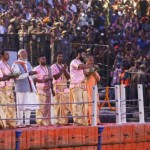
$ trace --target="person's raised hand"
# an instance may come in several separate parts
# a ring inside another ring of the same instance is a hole
[[[65,63],[64,66],[62,68],[62,72],[66,72],[67,66]]]

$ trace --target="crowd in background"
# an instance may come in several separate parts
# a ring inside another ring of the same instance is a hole
[[[71,61],[74,57],[74,53],[77,49],[82,48],[87,50],[88,54],[93,54],[95,58],[96,63],[105,63],[101,60],[107,59],[108,64],[112,70],[110,76],[110,85],[120,84],[127,80],[126,85],[131,92],[129,98],[133,99],[137,97],[136,90],[136,83],[142,83],[146,87],[145,94],[147,101],[150,99],[150,76],[148,76],[150,72],[150,2],[147,0],[74,0],[44,0],[46,1],[38,0],[18,0],[16,1],[10,0],[0,5],[1,16],[0,17],[0,34],[10,34],[8,41],[12,47],[15,40],[10,37],[14,34],[19,34],[19,39],[20,48],[24,48],[28,50],[31,56],[35,56],[38,54],[43,53],[45,44],[40,44],[46,39],[48,47],[50,48],[51,65],[54,61],[54,56],[58,49],[62,51],[67,62],[69,57]],[[67,51],[69,43],[83,43],[81,44],[72,44],[72,51]],[[0,47],[3,48],[4,38],[0,37]],[[120,77],[123,69],[125,77]],[[57,45],[59,42],[64,43],[63,46]],[[108,45],[107,47],[97,45]],[[129,82],[127,76],[131,77]],[[88,44],[85,48],[83,44]],[[31,61],[35,62],[36,58]]]

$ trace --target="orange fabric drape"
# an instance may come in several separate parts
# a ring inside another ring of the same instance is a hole
[[[87,84],[86,88],[87,86],[88,99],[90,103],[88,105],[88,113],[89,117],[88,118],[88,123],[91,124],[92,122],[92,116],[89,116],[92,115],[92,102],[91,104],[92,100],[92,92],[93,86],[97,85],[97,81],[94,75],[92,73],[88,78],[86,84]],[[96,75],[99,80],[100,80],[100,77],[98,73],[96,71],[95,73]],[[97,114],[99,114],[99,109],[97,104]],[[97,123],[101,122],[99,121],[99,117],[97,117]],[[97,95],[98,100],[99,100],[99,96]]]
[[[127,72],[124,72],[120,74],[121,80],[121,84],[124,84],[125,86],[129,86],[130,82],[128,77],[125,81],[123,78],[125,77],[125,73]]]

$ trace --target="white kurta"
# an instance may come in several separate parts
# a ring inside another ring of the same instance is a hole
[[[38,103],[39,105],[38,99],[36,94],[36,90],[33,80],[31,76],[29,76],[29,73],[24,73],[20,75],[16,80],[19,80],[29,77],[29,81],[30,80],[33,91],[34,92],[26,92],[22,93],[20,92],[16,92],[16,96],[17,104],[28,104],[26,105],[18,105],[17,107],[19,111],[32,110],[38,109],[39,107]],[[20,73],[20,70],[18,65],[17,64],[13,64],[12,69],[14,73]],[[36,104],[34,105],[27,105],[29,104]]]
[[[39,108],[37,96],[35,92],[26,92],[24,93],[16,92],[16,96],[17,104],[28,104],[26,105],[18,105],[18,110],[20,111],[31,110],[35,110]],[[30,105],[32,104],[37,104],[35,105]]]

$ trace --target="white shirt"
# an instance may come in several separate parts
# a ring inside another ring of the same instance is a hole
[[[20,74],[20,69],[18,65],[14,63],[13,63],[12,67],[13,73]],[[19,80],[24,79],[28,77],[29,77],[29,73],[24,73],[20,75],[16,80]]]
[[[67,6],[67,10],[70,11],[71,9],[72,12],[77,13],[77,10],[76,5],[73,4],[70,6]],[[70,9],[68,8],[70,7]]]
[[[85,12],[86,12],[88,8],[88,4],[87,4],[83,2],[82,5],[83,8]]]
[[[53,5],[53,0],[48,0],[48,2],[52,7]]]
[[[89,0],[88,5],[88,7],[91,7],[92,1],[93,0]]]
[[[26,13],[26,19],[29,20],[31,19],[31,14],[30,13]]]
[[[73,87],[74,84],[79,84],[85,81],[85,76],[83,72],[83,69],[80,69],[78,68],[80,64],[84,64],[79,60],[75,59],[71,61],[70,66],[70,77],[71,85],[69,86]]]
[[[6,28],[4,26],[0,25],[0,34],[3,34],[7,32]],[[0,36],[0,42],[4,41],[3,40],[2,36],[1,38]]]

